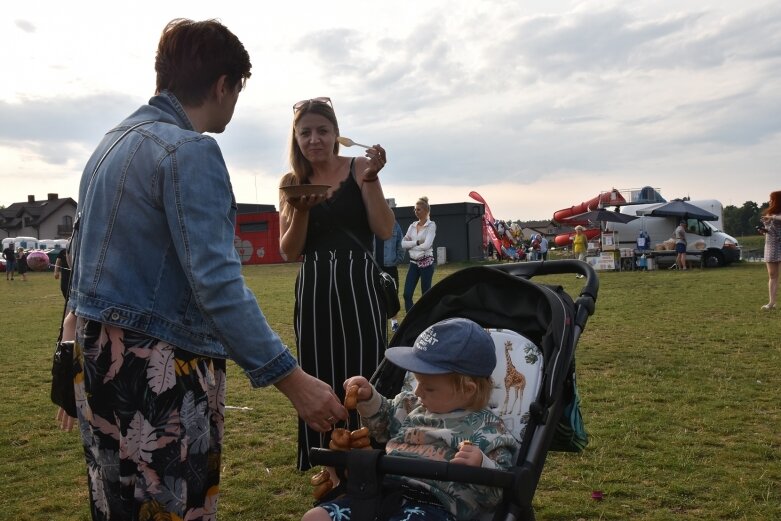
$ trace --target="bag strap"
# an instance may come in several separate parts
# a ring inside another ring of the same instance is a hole
[[[157,122],[153,120],[147,120],[135,124],[125,130],[108,148],[101,157],[92,172],[84,197],[85,201],[87,199],[98,170],[108,155],[120,141],[138,127]],[[73,268],[76,264],[77,253],[80,246],[80,239],[75,241],[82,215],[82,211],[78,211],[73,226],[73,233],[71,239],[71,243],[73,247],[72,259],[72,263],[70,267]],[[69,286],[68,290],[70,290],[70,283],[72,279],[69,279]],[[71,275],[74,273],[71,270]]]
[[[66,298],[60,323],[60,327],[57,342],[58,345],[62,340],[64,329],[64,320],[67,314],[68,304],[69,300],[70,299]],[[69,277],[66,295],[69,295],[70,287],[71,283],[71,279]]]
[[[140,122],[130,127],[123,132],[109,147],[104,153],[96,165],[92,173],[87,189],[85,193],[85,198],[89,192],[98,170],[101,165],[108,155],[119,142],[130,133],[137,128],[143,125],[150,124],[156,122],[153,120],[149,120]]]
[[[154,123],[154,119],[140,122],[126,129],[109,147],[100,158],[92,172],[88,186],[85,192],[85,200],[87,198],[99,168],[110,153],[121,140],[134,130],[143,125]],[[69,266],[71,270],[71,276],[69,277],[66,295],[70,296],[70,290],[73,277],[73,267],[75,266],[77,257],[77,251],[80,245],[80,237],[78,241],[76,235],[77,234],[82,213],[83,212],[79,211],[73,225],[73,232],[70,245],[72,246],[71,262]],[[57,343],[61,342],[64,330],[64,320],[67,314],[69,297],[65,301]]]
[[[384,271],[376,260],[374,256],[352,232],[340,223],[340,219],[335,219],[338,224],[338,230],[342,231],[345,234],[359,246],[362,251],[364,251],[375,266],[380,274],[384,273]],[[349,175],[355,177],[354,166],[355,158],[352,158],[350,166],[350,171]],[[323,206],[326,212],[333,215],[327,203],[326,202]]]
[[[148,120],[135,124],[124,131],[108,148],[101,157],[92,172],[88,186],[85,192],[85,199],[87,198],[99,168],[107,157],[108,155],[119,142],[131,132],[142,125],[153,123],[156,121]],[[74,225],[74,233],[78,228],[78,224],[81,216],[81,212],[78,212]]]
[[[378,263],[373,255],[360,241],[351,231],[341,226],[338,229],[340,230],[353,240],[368,256],[372,263],[373,263],[380,273],[383,273],[384,271]]]

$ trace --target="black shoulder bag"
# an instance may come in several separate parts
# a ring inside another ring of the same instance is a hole
[[[340,229],[358,245],[367,255],[379,272],[383,291],[387,317],[394,317],[400,311],[400,303],[397,286],[392,276],[383,270],[377,262],[372,254],[358,239],[354,234],[344,227],[340,227]]]
[[[71,417],[77,417],[77,411],[75,397],[74,376],[74,341],[63,341],[64,320],[67,313],[68,301],[66,301],[63,312],[58,339],[56,345],[52,363],[52,379],[50,395],[51,401],[60,407]],[[152,121],[145,121],[134,125],[129,128],[113,142],[100,159],[94,169],[86,192],[88,193],[99,167],[118,142],[139,126],[154,122]],[[74,251],[70,266],[71,270],[76,263],[76,247],[79,241],[75,240],[79,225],[79,217],[74,224],[74,233],[71,239],[71,244]],[[69,296],[73,271],[71,271],[67,293]]]
[[[74,418],[77,417],[74,382],[74,341],[62,341],[64,325],[64,319],[67,313],[67,301],[66,301],[63,312],[59,334],[54,353],[51,372],[52,378],[50,396],[52,402],[60,407],[70,416]]]

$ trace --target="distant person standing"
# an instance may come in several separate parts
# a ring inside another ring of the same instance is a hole
[[[573,252],[577,259],[585,262],[585,259],[588,247],[588,241],[584,231],[584,227],[580,225],[575,227],[575,235],[573,238]],[[583,278],[583,274],[577,274],[576,278]]]
[[[16,253],[14,247],[14,243],[10,243],[5,249],[3,249],[2,255],[6,262],[6,276],[7,280],[14,280],[14,272],[16,268]]]
[[[27,255],[22,247],[17,248],[16,260],[16,264],[18,273],[22,276],[23,281],[27,281],[26,274],[29,269],[27,262]]]
[[[70,265],[68,258],[67,247],[60,249],[55,261],[54,270],[54,278],[60,281],[60,286],[61,292],[65,300],[68,301],[68,295],[70,279]]]
[[[539,235],[538,236],[540,243],[540,251],[539,251],[541,258],[543,261],[547,260],[548,254],[548,249],[549,243],[546,237]]]
[[[532,236],[531,245],[531,252],[532,250],[531,260],[534,261],[540,260],[541,256],[540,255],[540,235],[536,234]]]
[[[413,304],[413,295],[419,279],[421,282],[421,295],[430,289],[435,267],[433,252],[433,244],[436,234],[436,224],[430,220],[430,207],[427,196],[423,196],[416,203],[414,209],[415,214],[418,219],[410,225],[402,243],[403,248],[409,251],[410,261],[409,269],[406,277],[404,291],[405,311],[409,311]]]
[[[679,226],[675,229],[674,236],[675,239],[676,263],[677,268],[681,270],[687,270],[686,261],[687,240],[686,235],[687,222],[685,219],[681,219]]]
[[[763,224],[765,239],[764,257],[766,264],[769,278],[768,285],[769,300],[767,304],[762,306],[762,310],[770,311],[776,308],[776,298],[778,286],[779,272],[779,268],[781,261],[781,191],[775,191],[770,194],[770,200],[768,208],[762,212],[761,220]]]
[[[375,236],[375,255],[383,271],[391,275],[396,284],[397,291],[399,287],[399,282],[398,265],[404,261],[405,251],[402,245],[403,233],[398,222],[394,222],[392,237],[384,241]],[[391,323],[391,329],[394,333],[398,327],[398,322],[395,315],[390,317]]]

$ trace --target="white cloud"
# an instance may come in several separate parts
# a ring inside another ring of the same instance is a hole
[[[293,102],[324,94],[332,97],[343,133],[360,142],[386,145],[390,161],[382,175],[387,194],[406,206],[425,193],[435,202],[467,201],[470,189],[483,194],[497,216],[507,219],[550,218],[554,211],[581,202],[611,188],[658,187],[667,198],[688,195],[739,205],[750,199],[761,204],[778,185],[781,97],[781,6],[776,2],[717,0],[694,6],[666,0],[629,2],[599,1],[448,1],[385,3],[350,0],[327,6],[312,1],[270,6],[257,16],[242,4],[218,6],[202,1],[160,4],[143,1],[121,13],[126,23],[115,25],[100,2],[88,2],[78,11],[59,3],[12,4],[0,30],[0,66],[13,73],[0,87],[0,205],[55,191],[73,197],[82,166],[102,134],[152,94],[154,49],[162,26],[173,17],[207,18],[217,16],[243,40],[253,59],[253,74],[228,131],[217,136],[231,171],[239,201],[275,204],[278,178],[284,172]]]

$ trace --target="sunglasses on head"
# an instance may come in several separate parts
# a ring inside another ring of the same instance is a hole
[[[309,99],[299,101],[293,105],[293,110],[295,114],[297,112],[306,106],[313,103],[326,104],[333,108],[333,106],[330,97],[319,97],[315,98]]]

